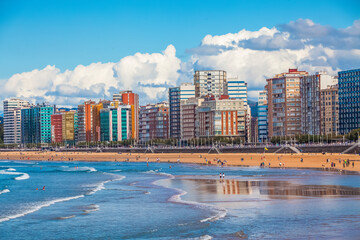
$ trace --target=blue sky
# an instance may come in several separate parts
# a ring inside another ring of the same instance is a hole
[[[78,64],[86,65],[95,62],[115,62],[125,56],[140,52],[152,53],[161,51],[169,44],[173,44],[177,50],[177,56],[181,59],[188,59],[185,49],[197,47],[201,40],[206,34],[219,35],[238,31],[244,28],[248,30],[257,30],[263,27],[271,27],[301,18],[310,19],[319,24],[342,28],[349,26],[360,16],[360,1],[155,1],[66,1],[23,1],[1,0],[0,7],[0,79],[9,78],[13,74],[38,68],[42,68],[48,65],[55,65],[62,70],[74,68]]]
[[[334,1],[248,1],[186,1],[149,1],[138,0],[120,1],[71,1],[67,0],[27,1],[0,0],[0,101],[9,97],[17,97],[39,102],[44,101],[62,106],[75,106],[88,99],[111,99],[112,94],[121,90],[134,90],[140,94],[141,104],[167,100],[167,88],[178,85],[182,82],[191,82],[194,70],[213,69],[221,69],[248,82],[248,97],[256,101],[258,92],[263,89],[267,78],[294,67],[311,72],[323,70],[335,76],[337,71],[360,67],[360,1]],[[3,107],[0,103],[0,114]]]

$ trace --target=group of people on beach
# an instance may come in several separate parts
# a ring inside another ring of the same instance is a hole
[[[213,161],[213,162],[217,163],[217,164],[222,166],[226,165],[227,161],[228,160],[222,160],[218,158],[214,158]],[[205,163],[207,164],[211,164],[211,161],[206,158],[205,159]]]

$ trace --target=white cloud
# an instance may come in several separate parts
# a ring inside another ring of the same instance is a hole
[[[4,87],[0,89],[1,101],[7,97],[19,97],[27,99],[36,99],[38,102],[43,101],[60,105],[70,105],[74,106],[87,99],[111,99],[113,93],[123,90],[132,90],[140,94],[143,103],[151,102],[155,102],[161,99],[166,99],[166,88],[169,86],[175,86],[179,77],[178,70],[180,70],[181,61],[176,56],[176,51],[174,45],[169,45],[162,53],[144,54],[140,53],[122,58],[118,63],[93,63],[87,66],[79,65],[73,70],[66,70],[64,73],[54,66],[48,66],[40,70],[36,69],[30,72],[24,72],[19,74],[15,74],[4,83]]]
[[[267,78],[277,73],[285,72],[290,68],[296,68],[312,73],[322,70],[335,75],[340,70],[359,68],[360,64],[360,20],[355,21],[353,25],[343,29],[336,29],[330,26],[324,26],[307,19],[298,20],[271,28],[264,27],[257,31],[242,30],[237,33],[231,33],[216,36],[206,35],[202,40],[200,46],[188,50],[190,57],[188,61],[182,62],[176,56],[176,48],[171,44],[161,53],[137,53],[131,56],[127,56],[115,63],[93,63],[87,66],[79,65],[72,70],[61,71],[54,66],[48,66],[40,70],[36,69],[30,72],[15,74],[9,79],[1,81],[0,100],[9,97],[15,97],[32,98],[38,101],[46,101],[60,105],[75,106],[84,100],[90,99],[96,100],[102,98],[111,99],[113,93],[123,90],[132,90],[139,93],[142,104],[159,101],[167,99],[167,87],[179,85],[180,82],[192,82],[193,70],[217,69],[226,70],[229,75],[236,75],[241,79],[248,82],[249,97],[256,100],[258,91],[263,89]]]
[[[229,75],[237,75],[239,78],[248,82],[249,93],[249,97],[256,99],[255,93],[263,88],[266,82],[266,78],[272,77],[275,74],[287,71],[290,68],[297,68],[300,70],[305,70],[311,73],[324,70],[331,74],[336,75],[339,70],[358,68],[360,65],[360,20],[354,22],[353,26],[343,29],[336,29],[328,26],[324,26],[315,23],[307,19],[299,19],[297,21],[271,28],[262,28],[258,31],[248,31],[244,29],[236,33],[229,33],[224,35],[214,36],[209,35],[205,36],[199,47],[187,51],[192,54],[190,61],[192,63],[194,70],[215,69],[226,70]]]

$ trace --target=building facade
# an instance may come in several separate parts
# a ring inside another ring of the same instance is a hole
[[[258,141],[262,143],[267,142],[268,138],[268,110],[267,91],[265,90],[259,92],[258,103],[258,125],[257,123],[258,129]]]
[[[195,95],[195,97],[209,96],[213,96],[218,97],[222,95],[227,95],[227,82],[226,71],[220,70],[208,70],[206,71],[196,71],[194,75]]]
[[[11,99],[5,99],[3,102],[4,119],[3,117],[4,125],[4,144],[12,144],[19,143],[16,141],[20,138],[15,136],[18,135],[19,137],[19,131],[22,131],[21,130],[17,128],[17,118],[21,117],[21,111],[20,109],[20,114],[15,114],[17,113],[13,111],[19,108],[24,107],[29,105],[29,102],[21,99],[13,98],[9,98]],[[21,132],[20,135],[21,137]]]
[[[241,99],[243,100],[245,105],[247,105],[247,83],[244,81],[238,79],[238,77],[229,77],[227,80],[227,88],[228,94],[230,98]]]
[[[321,127],[321,131],[322,135],[330,135],[334,136],[338,135],[339,131],[339,110],[338,89],[338,85],[331,85],[326,88],[320,90],[321,104],[321,117],[320,121]]]
[[[329,86],[333,86],[337,84],[337,78],[329,75],[324,72],[319,72],[315,74],[302,77],[300,81],[301,108],[301,132],[304,134],[316,135],[320,135],[325,134],[321,130],[322,101],[321,91],[328,88]]]
[[[63,118],[62,114],[58,113],[51,115],[51,127],[52,143],[62,143],[63,141]]]
[[[244,104],[244,101],[241,99],[232,99],[227,95],[223,95],[218,98],[212,97],[206,97],[197,110],[197,124],[198,128],[197,132],[199,137],[227,136],[238,137],[242,137],[245,141],[247,137],[246,120],[247,108]]]
[[[193,97],[186,100],[181,101],[180,112],[181,116],[180,120],[181,130],[181,139],[183,140],[187,140],[192,139],[197,137],[196,131],[198,126],[196,121],[197,117],[197,109],[201,104],[204,99],[202,98],[195,98]]]
[[[52,105],[48,105],[44,103],[39,105],[34,106],[24,107],[21,110],[21,114],[22,118],[21,123],[21,131],[22,135],[21,140],[22,144],[27,144],[31,143],[36,144],[40,143],[43,144],[48,144],[52,142],[52,136],[51,115],[54,114],[56,106]]]
[[[122,141],[132,139],[132,118],[131,120],[132,114],[132,107],[129,105],[120,105],[117,107],[113,107],[113,106],[106,108],[100,110],[100,123],[101,129],[100,133],[101,141]]]
[[[151,104],[144,106],[140,106],[139,131],[139,135],[140,141],[146,142],[153,139],[169,139],[169,104],[166,102],[156,104]]]
[[[41,143],[40,132],[40,108],[37,106],[30,106],[26,107],[23,107],[21,110],[22,119],[21,124],[21,129],[22,134],[21,141],[22,144],[32,144],[32,143],[36,144]]]
[[[338,73],[338,83],[339,113],[339,130],[340,134],[347,134],[352,130],[360,128],[360,69],[354,69],[352,70],[342,71]]]
[[[121,100],[124,105],[128,105],[131,106],[131,132],[132,130],[131,138],[134,139],[138,140],[139,138],[139,95],[136,93],[131,92],[133,91],[123,91],[121,92],[120,92],[122,100]]]
[[[195,97],[195,87],[193,84],[189,83],[184,83],[177,87],[169,88],[169,98],[170,120],[170,138],[180,139],[181,137],[181,119],[180,108],[181,102],[185,101],[191,98]]]
[[[88,100],[90,101],[85,101],[84,104],[79,105],[78,108],[78,142],[91,142],[93,138],[93,119],[92,121],[93,115],[93,105],[95,105],[94,101]]]
[[[276,74],[274,78],[267,79],[268,114],[268,132],[269,138],[276,136],[294,136],[301,133],[301,108],[300,85],[300,79],[303,77],[308,75],[308,73],[304,71],[299,71],[296,69],[290,69],[287,73]]]
[[[181,134],[180,131],[181,131],[180,126],[180,87],[171,87],[173,88],[169,88],[169,111],[170,123],[169,130],[170,138],[172,138],[179,139]]]

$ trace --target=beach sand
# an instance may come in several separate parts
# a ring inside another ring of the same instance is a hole
[[[179,162],[183,163],[206,164],[206,158],[211,165],[216,165],[219,158],[222,161],[226,160],[226,165],[245,166],[259,166],[263,161],[266,168],[267,166],[278,168],[306,168],[327,169],[331,168],[331,162],[335,163],[336,167],[331,169],[338,170],[360,171],[360,156],[351,154],[325,154],[315,153],[293,154],[276,154],[272,153],[258,154],[230,153],[210,154],[188,153],[113,153],[78,152],[45,152],[39,151],[37,152],[0,152],[0,159],[7,160],[24,160],[47,161],[107,161],[156,162]],[[343,167],[343,162],[339,163],[339,160],[350,160],[350,165]],[[354,160],[354,167],[351,165]],[[302,157],[303,162],[299,161]],[[328,158],[330,161],[326,162]],[[282,166],[279,165],[281,161]]]

